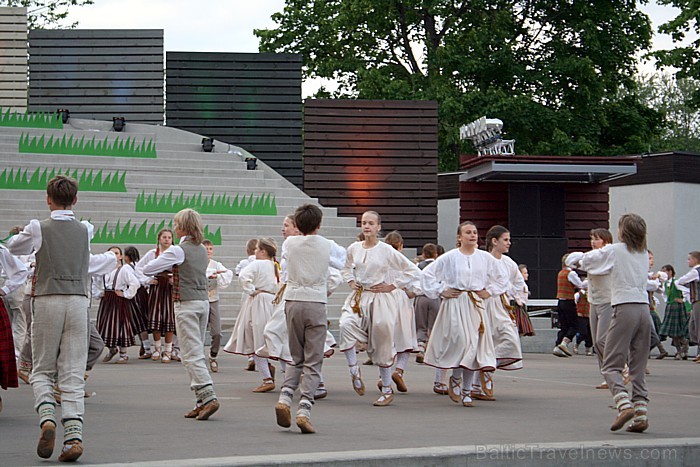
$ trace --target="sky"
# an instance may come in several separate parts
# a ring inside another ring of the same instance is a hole
[[[69,20],[79,22],[78,29],[164,29],[165,51],[252,52],[258,52],[258,38],[254,36],[253,30],[274,27],[271,15],[284,9],[285,0],[165,0],[94,0],[94,5],[72,8]],[[671,7],[659,7],[651,0],[648,5],[642,5],[642,9],[650,16],[655,28],[674,17],[676,10]],[[672,48],[673,44],[669,37],[656,34],[654,41],[654,49]],[[318,82],[305,82],[302,91],[304,97],[310,96],[319,86]],[[640,67],[643,73],[654,72],[653,64],[647,63]]]

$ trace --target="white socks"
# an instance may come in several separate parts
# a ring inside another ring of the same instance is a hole
[[[263,379],[271,379],[271,375],[269,366],[268,361],[266,358],[259,357],[255,354],[253,357],[256,365],[256,368]]]
[[[447,375],[447,370],[436,368],[435,373],[435,382],[438,383],[443,383],[443,385],[446,381]]]
[[[409,359],[409,352],[402,352],[397,354],[397,358],[396,367],[398,369],[404,370]]]
[[[166,342],[165,345],[165,352],[172,353],[173,345],[173,344],[171,341],[170,343]]]
[[[357,355],[354,347],[344,352],[348,365],[348,366],[352,367],[353,366],[357,366]]]
[[[392,378],[391,380],[391,369],[389,366],[388,368],[380,367],[379,372],[381,380],[382,388],[383,392],[385,392],[384,389],[387,388],[390,390]]]

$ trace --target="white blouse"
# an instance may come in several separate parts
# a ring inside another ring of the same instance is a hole
[[[489,253],[477,249],[470,255],[466,255],[456,248],[442,255],[435,261],[430,264],[422,271],[421,280],[421,287],[426,296],[437,299],[443,291],[449,288],[466,291],[478,291],[484,289],[494,296],[508,284],[508,276],[503,273],[497,264],[497,260]]]
[[[372,248],[364,248],[361,242],[356,242],[347,247],[347,257],[345,267],[342,272],[344,280],[348,283],[354,280],[365,289],[386,281],[390,273],[392,282],[396,287],[412,289],[419,287],[420,269],[405,256],[386,243],[380,242]]]

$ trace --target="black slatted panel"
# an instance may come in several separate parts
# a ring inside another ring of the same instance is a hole
[[[126,120],[140,123],[163,124],[164,107],[163,84],[164,80],[163,57],[163,30],[32,30],[29,34],[29,74],[30,78],[29,111],[54,111],[58,108],[68,108],[72,117],[86,118],[111,121],[114,116],[124,116]]]
[[[246,149],[297,186],[302,188],[302,111],[301,88],[301,56],[293,54],[168,52],[166,60],[167,68],[167,100],[166,111],[167,125],[205,135]]]

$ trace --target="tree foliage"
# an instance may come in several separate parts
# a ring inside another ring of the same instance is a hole
[[[700,81],[700,2],[696,0],[656,0],[660,5],[670,5],[680,9],[679,14],[673,19],[659,27],[659,33],[670,34],[674,42],[681,42],[685,40],[688,33],[692,30],[698,38],[686,45],[676,47],[672,49],[657,51],[652,54],[660,67],[672,67],[678,70],[676,75],[679,79],[690,78]],[[700,109],[700,90],[696,90],[691,96],[688,103],[696,109]]]
[[[604,155],[637,152],[645,148],[661,124],[660,114],[640,104],[633,94],[638,52],[649,49],[652,31],[649,19],[632,0],[318,0],[287,0],[283,11],[272,16],[278,27],[256,31],[261,51],[299,53],[303,58],[305,78],[326,78],[339,83],[336,91],[321,90],[323,96],[374,99],[431,99],[439,101],[439,134],[441,170],[456,169],[458,153],[473,150],[459,141],[458,127],[484,115],[501,118],[519,154]],[[619,118],[631,119],[635,122],[622,130]],[[623,96],[620,89],[631,91]]]
[[[60,27],[65,28],[75,28],[78,23],[76,22],[65,24],[71,7],[89,5],[95,2],[92,0],[55,0],[51,1],[47,0],[0,0],[0,6],[19,7],[27,7],[28,24],[30,29],[39,28],[47,29]]]
[[[700,91],[700,81],[689,78],[680,78],[664,73],[660,73],[652,75],[638,77],[638,87],[641,100],[650,107],[662,113],[665,118],[663,129],[656,139],[651,143],[649,152],[670,151],[676,150],[700,153],[700,110],[691,104],[692,97]]]

